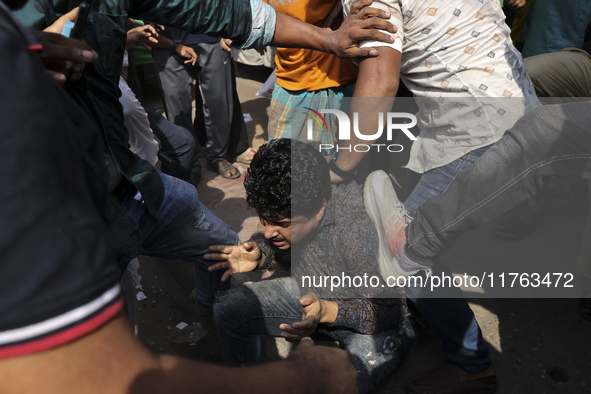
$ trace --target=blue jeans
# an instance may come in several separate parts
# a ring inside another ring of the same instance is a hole
[[[142,243],[142,254],[172,260],[185,260],[193,263],[195,279],[195,293],[197,300],[206,305],[212,305],[215,293],[230,288],[230,282],[221,282],[222,270],[208,273],[207,269],[213,262],[203,259],[203,255],[211,244],[237,244],[239,239],[236,233],[225,223],[217,217],[199,201],[197,191],[193,185],[159,172],[165,191],[164,198],[159,210],[159,219],[154,218],[148,211],[144,204],[141,193],[126,193],[121,200],[121,206],[136,229]]]
[[[279,324],[284,323],[291,324],[301,320],[303,307],[299,304],[300,292],[294,279],[289,277],[246,284],[218,294],[214,308],[214,316],[221,344],[224,361],[227,365],[237,366],[250,365],[258,361],[260,354],[260,335],[280,336]],[[385,330],[373,335],[364,335],[349,329],[320,325],[314,337],[340,342],[340,347],[352,353],[355,366],[359,374],[358,384],[360,393],[367,393],[381,382],[386,376],[399,368],[415,341],[416,334],[408,317],[402,327]]]
[[[443,351],[447,359],[467,372],[476,372],[486,369],[491,365],[488,346],[483,339],[482,334],[474,315],[459,288],[443,288],[435,289],[434,293],[440,291],[443,296],[431,293],[429,298],[422,297],[422,292],[425,288],[418,286],[407,286],[406,291],[407,297],[414,302],[418,310],[433,330],[443,342]],[[464,171],[474,164],[478,159],[489,147],[488,146],[473,151],[446,165],[424,173],[404,205],[408,211],[416,211],[420,205],[429,199],[444,193],[453,181]],[[443,272],[451,275],[446,266],[437,260],[433,267],[434,275]]]

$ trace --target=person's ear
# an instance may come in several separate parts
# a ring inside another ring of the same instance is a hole
[[[316,216],[316,220],[319,221],[323,218],[327,204],[327,203],[326,199],[323,199],[323,201],[320,207],[315,216]]]

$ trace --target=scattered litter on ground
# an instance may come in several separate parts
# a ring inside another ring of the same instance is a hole
[[[186,325],[182,329],[176,330],[171,330],[167,336],[167,340],[173,343],[194,344],[206,336],[207,332],[200,323],[194,323],[190,325],[183,323],[181,323]]]

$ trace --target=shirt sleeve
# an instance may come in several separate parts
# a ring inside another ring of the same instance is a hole
[[[275,11],[261,0],[235,0],[231,1],[213,0],[196,2],[192,0],[134,0],[129,10],[129,17],[148,20],[196,34],[205,34],[215,37],[229,38],[234,40],[234,44],[243,48],[262,48],[270,43],[274,35],[276,22]],[[188,14],[187,10],[192,10]]]
[[[0,180],[5,187],[0,188],[0,252],[2,259],[0,272],[0,359],[39,352],[69,343],[103,326],[121,311],[123,303],[118,283],[120,274],[115,262],[105,223],[106,171],[103,160],[103,142],[93,122],[56,83],[49,79],[36,54],[26,48],[30,44],[18,23],[11,19],[10,13],[2,6],[0,10],[0,55],[4,61],[0,63],[1,134],[0,157],[3,169]]]
[[[158,152],[159,148],[158,143],[154,138],[146,112],[137,98],[124,79],[120,77],[119,87],[121,94],[118,101],[123,105],[124,121],[129,133],[129,140],[130,150],[144,160],[155,166],[158,160]]]
[[[370,40],[362,41],[358,44],[361,48],[370,47],[376,47],[385,46],[390,47],[402,53],[402,44],[404,36],[403,21],[403,15],[399,1],[395,0],[373,0],[375,1],[369,6],[375,8],[390,12],[391,16],[389,20],[390,23],[397,27],[397,32],[393,34],[383,30],[380,31],[395,38],[394,43],[387,43],[379,41]],[[346,12],[348,13],[353,2],[354,1],[349,1],[347,5]]]
[[[257,271],[268,270],[286,270],[290,269],[291,265],[291,254],[289,250],[284,252],[276,251],[264,238],[261,234],[254,234],[251,240],[257,242],[261,251],[266,255],[265,260],[257,269]]]
[[[247,49],[251,48],[260,49],[270,44],[274,36],[276,23],[276,17],[275,10],[265,2],[258,0],[251,0],[252,25],[252,29],[248,38],[240,47],[240,49]]]
[[[338,327],[345,327],[350,328],[362,334],[374,334],[389,328],[399,326],[403,321],[407,314],[405,300],[396,298],[394,299],[347,299],[335,300],[338,305],[338,312],[336,320],[329,326]]]

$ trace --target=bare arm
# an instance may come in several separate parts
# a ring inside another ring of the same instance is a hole
[[[272,45],[282,47],[292,47],[314,49],[333,54],[340,57],[361,57],[376,56],[380,53],[374,48],[359,48],[358,43],[365,40],[376,40],[390,43],[394,41],[391,36],[376,29],[382,29],[392,33],[396,31],[395,27],[384,19],[389,18],[389,13],[371,7],[358,9],[372,3],[371,0],[364,0],[355,4],[351,12],[338,30],[334,31],[329,28],[320,28],[280,13],[276,13],[277,21]]]
[[[175,53],[181,57],[185,59],[184,63],[187,64],[195,65],[197,59],[197,55],[193,48],[182,44],[178,43],[175,49]],[[174,42],[173,40],[163,35],[160,35],[157,42],[149,42],[150,47],[157,49],[171,50],[173,48]]]
[[[387,113],[392,107],[398,88],[400,71],[401,53],[389,47],[379,47],[380,57],[362,59],[359,65],[359,72],[351,105],[351,113],[359,113],[359,131],[363,134],[368,135],[375,134],[378,129],[378,112]],[[366,154],[360,152],[341,150],[338,157],[337,164],[342,170],[347,171],[353,170]],[[353,129],[351,129],[351,139],[347,141],[339,141],[339,146],[345,147],[357,144],[370,144],[375,141],[363,140],[357,137]],[[331,181],[336,182],[343,181],[339,176],[331,172]],[[353,121],[350,126],[353,128]]]
[[[285,361],[248,368],[230,368],[168,356],[154,356],[136,339],[123,317],[119,316],[95,332],[67,345],[51,350],[26,356],[11,358],[0,361],[0,392],[10,392],[97,393],[196,393],[238,392],[243,393],[277,392],[288,393],[293,392],[320,393],[357,392],[356,373],[347,352],[341,350],[314,346],[311,340],[304,343]]]

